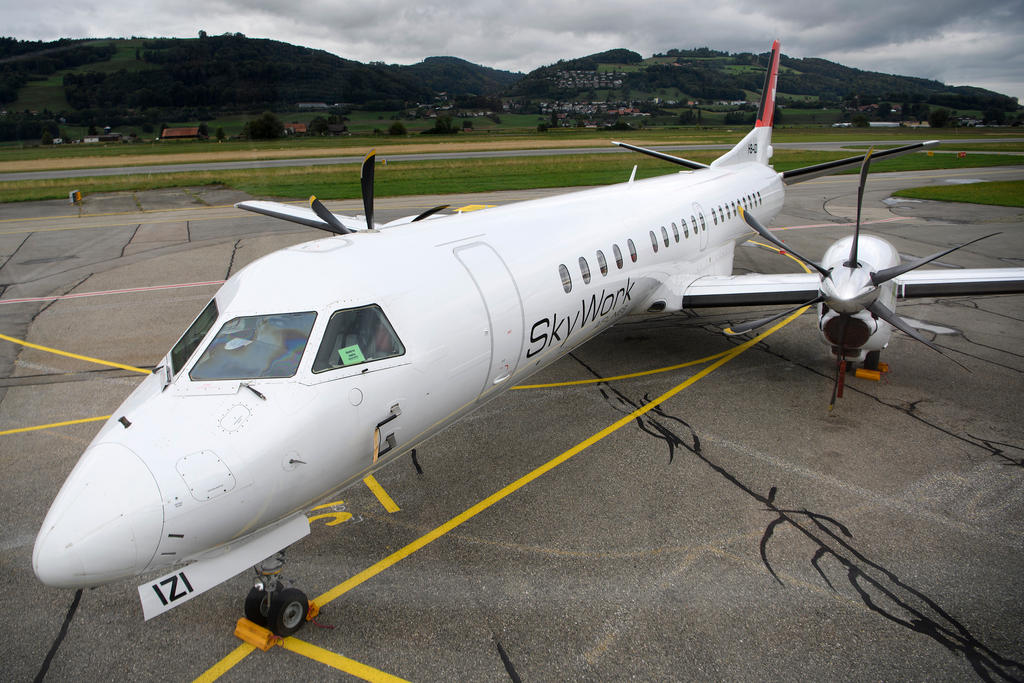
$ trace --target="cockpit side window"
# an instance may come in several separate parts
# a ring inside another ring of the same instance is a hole
[[[172,374],[176,375],[183,368],[217,319],[218,311],[215,299],[212,299],[206,307],[172,348],[170,355],[172,370]]]
[[[224,324],[189,373],[190,378],[195,381],[230,380],[289,377],[295,374],[308,340],[316,315],[315,311],[236,317]]]
[[[318,373],[387,358],[399,356],[405,354],[405,348],[379,306],[370,305],[359,308],[340,310],[332,314],[312,367],[313,373]]]

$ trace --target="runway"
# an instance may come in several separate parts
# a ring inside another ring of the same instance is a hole
[[[49,680],[336,680],[340,672],[370,680],[767,679],[823,680],[1024,679],[1024,590],[1019,579],[1024,569],[1024,296],[905,301],[898,309],[970,372],[900,334],[882,356],[892,366],[881,382],[852,379],[833,413],[827,411],[833,367],[808,313],[745,350],[720,330],[740,317],[726,310],[631,318],[529,380],[548,387],[509,391],[429,442],[418,454],[378,473],[377,480],[400,510],[391,512],[362,484],[344,492],[333,512],[353,516],[335,527],[314,521],[312,534],[289,549],[288,573],[309,595],[330,597],[318,620],[271,652],[249,651],[231,634],[251,579],[239,576],[151,622],[143,622],[134,581],[74,593],[41,586],[31,571],[32,542],[52,498],[100,423],[92,422],[28,431],[11,430],[109,415],[138,382],[138,373],[0,341],[0,411],[3,529],[0,535],[3,604],[18,618],[0,650],[10,680],[31,680],[47,665]],[[105,195],[82,217],[63,201],[0,206],[0,333],[18,340],[145,369],[158,361],[225,279],[259,256],[323,234],[231,208],[244,195],[220,188]],[[1021,209],[886,200],[898,186],[1024,178],[1024,167],[912,173],[872,174],[865,201],[865,221],[909,259],[994,231],[1000,234],[943,258],[937,268],[1021,266],[1024,256]],[[785,210],[771,225],[794,248],[813,257],[850,230],[856,203],[856,177],[821,178],[788,188]],[[436,204],[501,204],[558,190],[376,200],[379,221],[412,214]],[[736,271],[791,272],[795,262],[748,243],[736,249]],[[327,202],[334,211],[357,212],[357,202]],[[670,392],[673,396],[653,410],[637,415],[651,400]],[[599,379],[658,370],[615,382]]]

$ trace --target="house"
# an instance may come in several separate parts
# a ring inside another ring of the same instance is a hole
[[[290,135],[301,134],[305,134],[309,131],[306,123],[285,123],[284,126],[285,133]]]
[[[165,140],[198,139],[205,137],[200,134],[198,127],[180,127],[178,128],[164,128],[161,134],[161,139]]]
[[[104,133],[106,134],[90,135],[83,136],[83,142],[86,143],[115,142],[122,142],[122,133]]]

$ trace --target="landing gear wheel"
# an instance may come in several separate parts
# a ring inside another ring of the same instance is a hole
[[[244,610],[245,617],[250,621],[260,626],[266,626],[268,622],[269,600],[267,600],[268,592],[261,587],[253,587],[249,592],[245,599]]]
[[[306,618],[309,606],[307,597],[300,589],[288,588],[274,593],[270,601],[269,609],[266,616],[268,627],[276,634],[280,636],[287,636],[297,631],[303,624]]]
[[[879,367],[880,355],[880,351],[877,350],[868,352],[863,363],[863,368],[869,370],[877,371]]]

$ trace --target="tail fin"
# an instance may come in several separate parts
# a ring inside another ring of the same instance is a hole
[[[767,165],[772,155],[771,138],[775,107],[776,88],[780,57],[780,41],[774,40],[772,47],[765,81],[758,110],[755,126],[734,148],[711,163],[712,168],[746,162],[756,162]]]

